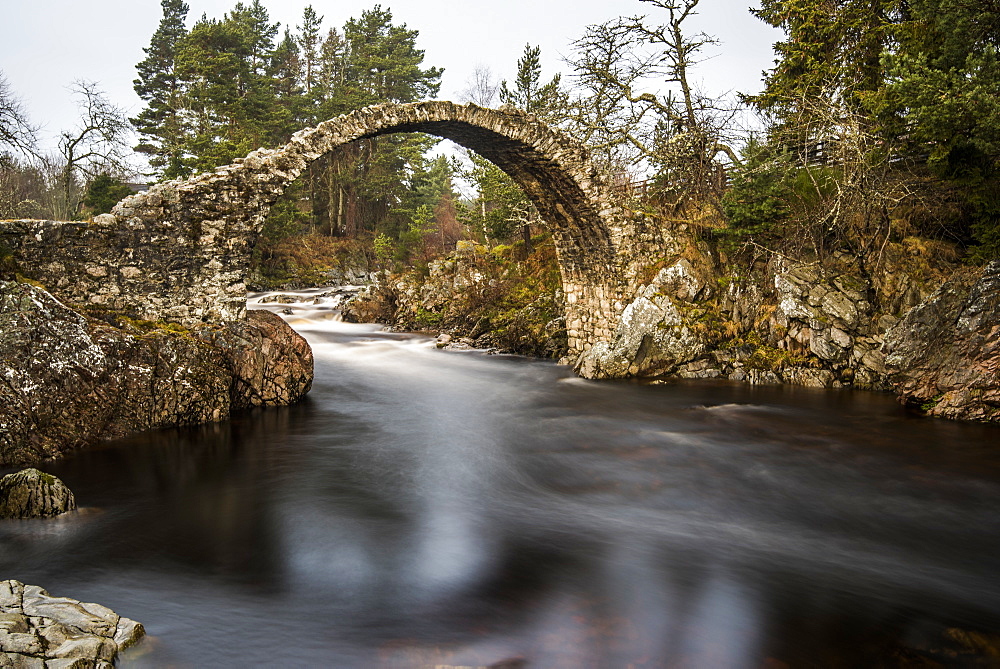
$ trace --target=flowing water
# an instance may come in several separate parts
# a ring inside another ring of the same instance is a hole
[[[72,488],[85,511],[53,521],[0,522],[0,575],[43,586],[55,595],[99,602],[144,623],[151,637],[121,660],[130,667],[365,667],[506,666],[586,668],[649,667],[873,667],[899,647],[934,649],[945,628],[1000,631],[1000,428],[908,417],[890,396],[875,393],[701,382],[649,385],[579,380],[566,367],[521,358],[436,350],[431,339],[336,321],[325,306],[296,305],[288,319],[312,342],[317,378],[308,399],[293,407],[250,412],[223,424],[150,433],[100,446],[45,466]]]

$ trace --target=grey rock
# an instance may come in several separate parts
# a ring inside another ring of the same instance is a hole
[[[833,362],[838,362],[846,358],[846,354],[843,348],[834,341],[830,328],[818,330],[813,330],[809,343],[809,350],[822,360]]]
[[[59,302],[48,292],[31,285],[0,281],[0,466],[41,461],[100,439],[115,438],[147,429],[223,420],[234,410],[252,406],[289,404],[301,398],[310,388],[313,371],[312,353],[306,342],[276,315],[257,310],[225,326],[178,332],[160,328],[144,331],[90,320]]]
[[[9,579],[0,583],[0,667],[16,667],[110,669],[121,650],[138,642],[145,635],[141,623],[120,616],[110,609],[98,604],[81,602],[65,597],[53,597],[40,587],[27,585]]]
[[[671,265],[661,270],[652,283],[658,286],[662,292],[676,299],[688,302],[693,302],[702,297],[707,297],[708,290],[705,281],[699,276],[691,262],[685,258],[681,258]]]
[[[297,296],[285,294],[274,294],[259,298],[258,302],[262,304],[270,303],[289,304],[300,302],[301,298]]]
[[[1000,261],[994,261],[979,271],[970,270],[959,272],[922,303],[912,309],[885,336],[883,351],[891,382],[904,403],[933,415],[951,418],[1000,421],[1000,286]]]
[[[826,369],[822,369],[801,367],[789,367],[782,370],[781,375],[783,382],[810,387],[829,387],[833,386],[836,380],[835,374],[831,371]]]
[[[825,294],[820,305],[823,313],[850,330],[858,324],[859,314],[859,308],[857,303],[853,301],[846,295],[838,291],[830,291]]]
[[[685,324],[680,312],[670,297],[663,292],[663,286],[655,281],[642,291],[639,297],[627,306],[610,342],[600,342],[582,355],[575,369],[582,377],[594,379],[633,376],[658,371],[670,371],[683,364],[692,360],[706,350],[706,343]]]

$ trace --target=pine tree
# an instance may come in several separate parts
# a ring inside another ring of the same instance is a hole
[[[189,7],[183,0],[161,0],[163,15],[158,28],[151,39],[150,46],[144,49],[147,57],[136,66],[138,77],[134,82],[134,88],[139,97],[148,104],[131,122],[140,136],[140,144],[134,149],[149,156],[150,165],[167,178],[174,178],[186,174],[187,170],[183,162],[184,154],[181,144],[184,128],[182,117],[182,87],[177,71],[177,53],[179,44],[186,34],[185,20]]]
[[[267,144],[274,145],[285,143],[295,131],[313,123],[308,96],[303,87],[303,60],[297,41],[286,28],[283,38],[274,49],[267,72],[274,98],[273,104],[267,115],[265,123],[269,131]]]
[[[472,173],[480,190],[480,197],[490,203],[490,211],[483,210],[483,227],[492,238],[507,239],[515,230],[520,229],[526,254],[532,252],[531,224],[542,222],[531,202],[511,178],[489,162],[477,157],[473,160],[475,167]],[[519,60],[513,88],[509,87],[506,80],[501,82],[499,94],[502,104],[521,109],[553,124],[563,120],[569,97],[560,89],[561,77],[558,73],[547,83],[541,84],[540,47],[526,44],[523,55]]]
[[[897,33],[899,47],[885,59],[890,82],[871,100],[885,125],[886,141],[901,155],[912,158],[925,156],[931,173],[944,181],[954,193],[975,244],[974,255],[981,260],[1000,258],[1000,14],[996,1],[976,0],[959,3],[943,0],[910,0],[905,19]]]
[[[761,93],[745,99],[780,121],[796,118],[822,100],[833,106],[842,106],[851,112],[861,110],[864,97],[884,85],[884,70],[880,61],[882,54],[892,46],[895,27],[899,22],[904,0],[763,0],[760,8],[752,11],[761,20],[785,32],[786,39],[773,45],[778,57],[774,68],[764,73],[765,88]]]
[[[306,94],[311,95],[319,77],[319,54],[321,46],[320,31],[323,18],[316,13],[312,6],[308,4],[303,13],[302,25],[298,26],[299,34],[297,42],[301,52],[303,64],[303,83]]]
[[[297,67],[291,38],[283,43],[284,50],[276,49],[273,39],[278,30],[278,24],[271,24],[266,9],[256,0],[248,6],[240,2],[221,20],[202,17],[180,43],[177,56],[177,68],[187,103],[186,114],[190,121],[190,128],[184,139],[187,168],[196,171],[204,171],[232,161],[261,146],[281,144],[294,130],[295,114],[289,111],[296,106],[278,104],[284,88],[291,96],[298,95],[286,79],[297,79]]]
[[[321,47],[318,88],[322,100],[317,110],[321,116],[328,118],[373,104],[388,102],[410,102],[436,95],[440,86],[441,68],[422,68],[424,52],[416,48],[418,31],[392,24],[392,13],[377,6],[347,21],[341,35],[331,29]],[[318,184],[314,202],[314,217],[321,226],[340,234],[355,235],[358,231],[379,229],[394,237],[408,228],[407,210],[399,205],[406,199],[408,175],[426,151],[439,140],[423,135],[393,135],[362,140],[318,161],[311,172],[314,183]]]
[[[511,106],[526,111],[546,120],[558,122],[567,102],[567,96],[561,89],[561,75],[557,73],[548,83],[541,84],[540,47],[526,44],[523,56],[518,61],[518,68],[513,89],[508,87],[507,81],[501,82],[499,95],[502,104]]]
[[[440,88],[440,80],[443,70],[438,68],[421,69],[424,52],[415,47],[418,31],[407,29],[405,24],[399,26],[393,25],[391,12],[376,5],[372,10],[364,11],[359,19],[350,18],[345,25],[344,32],[348,56],[345,80],[345,91],[351,107],[356,109],[372,104],[386,102],[405,103],[436,96]]]

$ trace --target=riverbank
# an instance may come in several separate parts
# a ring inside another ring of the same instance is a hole
[[[822,260],[797,261],[774,254],[751,258],[724,257],[717,249],[689,238],[677,255],[652,260],[627,304],[610,340],[596,344],[576,360],[565,359],[583,377],[592,379],[641,378],[654,380],[720,378],[756,384],[782,383],[827,388],[857,388],[895,392],[911,410],[943,418],[1000,421],[1000,350],[994,328],[1000,319],[1000,261],[980,269],[958,266],[945,249],[927,249],[928,241],[887,244],[878,272],[864,267],[857,258],[838,253]],[[518,264],[498,253],[470,246],[429,264],[427,273],[411,272],[384,277],[344,306],[345,321],[385,323],[396,329],[440,333],[442,345],[475,347],[555,359],[565,354],[565,341],[575,324],[566,324],[554,255],[536,252]]]
[[[519,657],[532,666],[770,666],[883,666],[901,669],[911,663],[988,662],[992,636],[1000,630],[1000,595],[994,578],[1000,539],[996,507],[1000,486],[996,425],[912,418],[886,393],[698,379],[657,384],[587,381],[551,361],[437,349],[431,337],[342,322],[309,291],[294,304],[268,303],[306,336],[316,356],[316,381],[306,401],[207,425],[150,431],[60,458],[43,468],[71,487],[80,503],[95,511],[44,521],[0,522],[0,574],[84,601],[96,601],[144,624],[151,638],[122,655],[122,666],[336,666],[341,667],[484,666]],[[277,649],[274,638],[298,639]]]

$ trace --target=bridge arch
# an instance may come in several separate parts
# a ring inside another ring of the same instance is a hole
[[[579,353],[609,336],[623,308],[623,278],[618,246],[622,243],[619,212],[584,148],[569,137],[522,112],[437,101],[408,104],[385,104],[368,107],[324,122],[295,134],[286,146],[276,149],[259,149],[232,164],[184,181],[164,182],[120,202],[102,224],[125,222],[130,229],[144,228],[165,247],[172,243],[185,248],[185,262],[157,268],[145,277],[150,283],[144,317],[167,317],[184,322],[222,322],[242,317],[245,309],[245,281],[251,254],[271,205],[310,163],[340,146],[365,138],[400,132],[422,132],[449,139],[486,157],[513,178],[532,200],[553,232],[566,300],[571,352]],[[157,282],[169,284],[174,302],[165,301]]]

